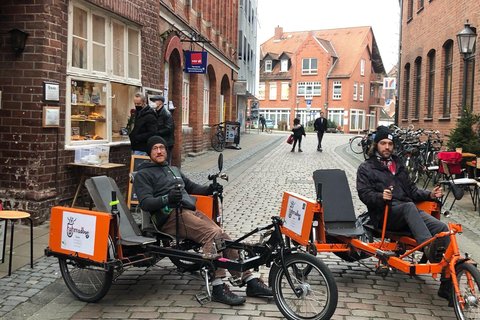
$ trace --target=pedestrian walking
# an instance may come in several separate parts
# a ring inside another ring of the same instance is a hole
[[[266,122],[266,120],[263,115],[260,115],[259,120],[261,124],[261,129],[263,133],[265,128]]]
[[[155,111],[149,106],[146,102],[145,96],[141,93],[136,93],[133,100],[135,105],[134,126],[131,132],[130,131],[129,137],[131,144],[132,153],[135,155],[147,155],[147,142],[149,138],[157,134],[157,119]]]
[[[298,141],[298,152],[303,152],[301,148],[302,136],[306,136],[305,130],[303,125],[301,124],[300,123],[300,119],[296,118],[295,118],[293,123],[294,125],[293,130],[292,128],[293,136],[294,140],[293,145],[291,152],[295,152],[295,148]]]
[[[315,120],[314,125],[314,129],[317,133],[317,138],[318,142],[317,147],[317,151],[323,152],[322,151],[322,144],[323,136],[327,128],[327,124],[328,124],[327,120],[324,116],[324,112],[320,112],[320,117]]]
[[[174,144],[174,124],[173,117],[171,113],[165,105],[165,98],[160,95],[155,95],[150,98],[150,101],[155,102],[156,106],[157,124],[157,135],[161,137],[165,140],[167,149],[167,160],[170,165],[171,162]]]

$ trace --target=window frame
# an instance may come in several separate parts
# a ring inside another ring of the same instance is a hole
[[[361,59],[360,62],[360,74],[361,76],[365,76],[365,71],[366,61],[365,59]]]
[[[332,91],[332,99],[335,100],[341,100],[342,98],[342,81],[338,80],[334,81],[333,80]],[[340,91],[336,93],[336,89]]]
[[[321,83],[320,81],[315,81],[307,82],[301,81],[303,82],[297,82],[297,96],[302,96],[300,97],[309,96],[321,96],[322,92],[322,88]]]
[[[364,101],[364,95],[365,85],[363,82],[359,84],[359,101]]]
[[[405,78],[404,85],[404,110],[403,119],[408,119],[409,112],[410,92],[410,76],[411,70],[410,63],[407,63],[404,68],[404,80]]]
[[[427,86],[427,117],[429,118],[433,118],[433,113],[435,98],[435,75],[436,55],[436,51],[432,49],[427,56],[428,58],[428,69],[427,73],[428,77]]]
[[[190,91],[190,78],[189,74],[184,72],[183,74],[182,87],[182,107],[181,105],[182,112],[182,116],[181,123],[182,121],[182,126],[189,126],[190,120],[189,122],[190,111],[189,113]]]
[[[267,59],[269,60],[265,60],[264,71],[267,72],[272,72],[273,68],[273,63],[271,59]]]
[[[277,100],[278,94],[277,86],[277,82],[273,81],[269,83],[269,100]],[[274,93],[274,95],[271,94]]]
[[[288,59],[281,59],[280,73],[281,72],[288,72]]]
[[[290,91],[290,83],[288,82],[281,82],[281,100],[287,100],[289,99]],[[286,95],[285,93],[284,91],[286,91]],[[283,89],[286,88],[286,90]]]
[[[415,81],[414,100],[414,117],[415,119],[419,119],[420,113],[420,106],[421,101],[420,99],[421,95],[421,91],[422,69],[422,59],[423,58],[419,57],[416,60],[415,58],[414,67],[415,76],[414,74]]]
[[[354,82],[353,91],[353,100],[356,101],[358,100],[358,82]]]
[[[449,118],[451,114],[451,107],[452,89],[453,67],[453,41],[450,40],[445,43],[443,47],[444,60],[443,77],[443,107],[442,112],[444,118]]]
[[[258,100],[265,100],[265,95],[266,83],[264,82],[259,82],[258,87],[258,91],[257,96]],[[262,89],[263,87],[263,91]]]
[[[302,75],[314,75],[318,74],[318,59],[316,58],[302,58]],[[308,68],[304,68],[304,62],[305,62],[308,61]],[[312,61],[315,61],[316,67],[314,68],[312,68]]]

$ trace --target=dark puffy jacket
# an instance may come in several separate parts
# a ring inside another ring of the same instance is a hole
[[[134,189],[139,201],[139,204],[142,209],[156,215],[157,220],[160,225],[164,223],[169,215],[163,210],[168,204],[168,194],[170,190],[180,185],[182,190],[182,206],[187,209],[192,210],[196,210],[196,199],[188,194],[207,195],[212,194],[211,187],[197,184],[185,177],[177,167],[169,166],[167,162],[160,164],[145,162],[140,165],[134,179]]]
[[[362,163],[359,167],[357,173],[357,191],[360,199],[367,207],[371,217],[378,223],[383,217],[385,205],[383,198],[383,191],[393,185],[393,200],[404,202],[414,202],[430,200],[430,191],[424,190],[419,190],[409,177],[405,166],[401,163],[397,157],[392,157],[396,164],[396,175],[392,174],[387,167],[382,164],[374,155]]]
[[[301,135],[306,136],[305,130],[303,125],[298,125],[300,126],[294,126],[292,130],[295,139],[301,138],[299,137],[303,136]]]
[[[136,151],[140,151],[147,152],[147,141],[150,137],[158,134],[157,127],[157,119],[155,111],[151,107],[147,106],[136,112],[135,118],[135,122],[134,127],[129,136],[131,143],[131,149]]]
[[[174,145],[174,123],[172,114],[167,110],[164,105],[162,108],[156,111],[157,116],[158,134],[160,136],[164,139],[167,144],[167,147],[170,147]]]

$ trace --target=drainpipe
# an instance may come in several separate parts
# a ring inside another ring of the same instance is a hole
[[[397,79],[396,94],[395,109],[395,113],[394,122],[396,126],[399,126],[399,116],[400,100],[401,102],[400,95],[400,90],[401,86],[400,84],[401,68],[401,64],[402,42],[402,32],[403,10],[403,0],[399,0],[400,12],[399,33],[399,40],[397,70]]]

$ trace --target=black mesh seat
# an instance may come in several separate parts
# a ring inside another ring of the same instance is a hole
[[[324,211],[324,218],[327,235],[353,237],[364,234],[364,228],[356,226],[356,217],[353,205],[352,197],[346,175],[344,171],[339,169],[324,169],[313,172],[313,177],[318,194],[318,186],[320,183],[322,187],[321,197],[323,201],[322,203]]]

